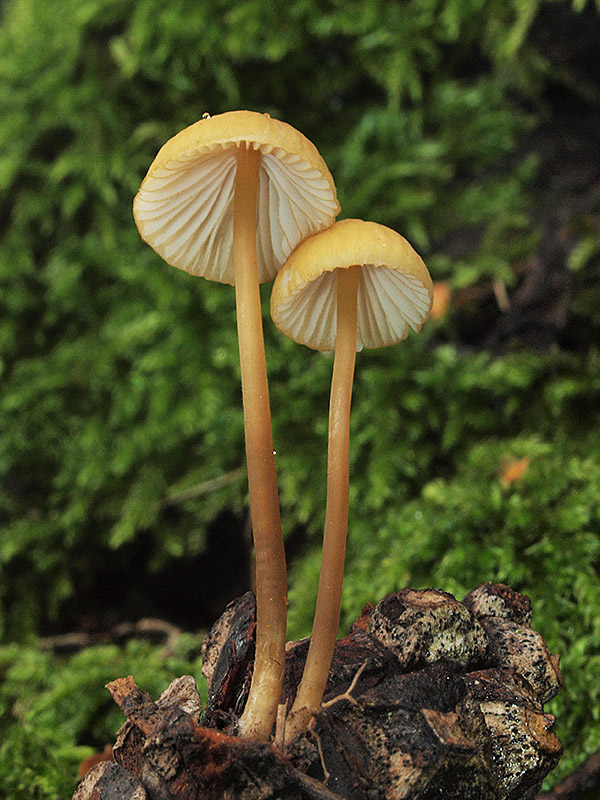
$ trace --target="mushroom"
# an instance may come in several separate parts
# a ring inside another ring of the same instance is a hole
[[[297,342],[322,351],[335,350],[330,399],[328,444],[327,499],[321,568],[312,636],[303,675],[285,729],[285,741],[289,742],[307,726],[313,713],[321,704],[332,658],[339,622],[349,505],[349,433],[351,398],[356,350],[392,345],[407,337],[409,328],[419,331],[431,308],[433,291],[431,278],[422,260],[407,241],[395,231],[377,223],[346,219],[303,241],[291,255],[274,282],[271,299],[271,315],[277,327]]]
[[[267,741],[273,727],[283,679],[287,601],[286,572],[276,480],[262,324],[259,283],[271,280],[296,245],[305,237],[332,224],[339,210],[333,178],[314,145],[290,125],[252,111],[235,111],[201,119],[172,138],[159,150],[134,201],[134,216],[142,238],[170,264],[198,276],[235,285],[242,384],[248,478],[256,567],[257,627],[255,664],[249,695],[239,726],[242,737]]]

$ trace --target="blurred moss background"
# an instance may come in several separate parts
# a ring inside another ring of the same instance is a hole
[[[198,637],[183,638],[175,652],[138,643],[98,647],[67,657],[40,648],[37,638],[72,630],[106,630],[112,623],[153,614],[198,632],[248,583],[247,500],[233,291],[168,268],[138,237],[131,215],[132,197],[160,145],[203,114],[249,107],[294,124],[316,144],[334,175],[343,212],[390,225],[406,236],[425,258],[437,286],[436,314],[419,335],[396,347],[358,355],[353,409],[351,509],[343,626],[368,602],[402,586],[437,586],[462,596],[481,581],[503,581],[532,597],[535,625],[562,660],[566,689],[550,706],[567,753],[549,785],[600,747],[600,217],[600,2],[539,0],[297,0],[288,3],[260,0],[6,0],[0,12],[0,768],[0,793],[13,798],[68,798],[76,785],[78,761],[111,740],[120,721],[102,685],[129,671],[154,694],[184,670],[199,677]],[[310,632],[325,500],[326,424],[331,360],[283,339],[267,318],[269,287],[264,287],[266,338],[283,520],[291,559],[290,638]]]

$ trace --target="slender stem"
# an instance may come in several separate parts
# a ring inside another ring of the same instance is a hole
[[[257,630],[254,669],[248,700],[240,720],[240,734],[246,738],[263,741],[269,739],[275,720],[282,687],[285,650],[287,606],[287,579],[277,490],[262,322],[262,316],[256,250],[258,177],[261,157],[260,151],[239,147],[234,191],[233,252],[245,428],[246,451],[252,526],[256,563]]]
[[[300,731],[305,730],[315,709],[320,706],[329,672],[339,624],[349,505],[349,433],[351,400],[356,350],[357,322],[357,298],[361,267],[355,266],[348,269],[338,269],[336,342],[330,399],[328,453],[327,500],[321,568],[313,629],[305,668],[285,731],[286,741],[291,741]]]

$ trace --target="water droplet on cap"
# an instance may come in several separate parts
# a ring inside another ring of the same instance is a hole
[[[275,455],[273,456],[277,455],[277,451],[275,450],[274,449],[272,454]]]
[[[201,117],[204,120],[210,119],[211,115],[207,112],[204,112]]]

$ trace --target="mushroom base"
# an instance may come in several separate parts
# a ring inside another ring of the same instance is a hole
[[[502,585],[483,584],[461,601],[439,590],[405,590],[388,595],[375,607],[366,606],[346,637],[337,643],[323,705],[307,732],[297,737],[283,755],[275,745],[249,742],[234,735],[251,677],[255,618],[253,595],[248,594],[231,604],[207,636],[203,647],[204,669],[210,688],[206,708],[202,707],[191,676],[174,681],[156,703],[127,677],[108,686],[127,718],[114,747],[115,763],[103,762],[82,780],[73,800],[145,800],[200,800],[277,798],[295,800],[426,800],[441,797],[469,800],[533,800],[543,780],[559,759],[563,748],[552,730],[554,719],[542,706],[559,691],[561,680],[557,656],[551,656],[541,636],[530,627],[530,600]],[[283,741],[284,708],[290,708],[306,656],[308,640],[288,644],[282,703],[274,741]]]

